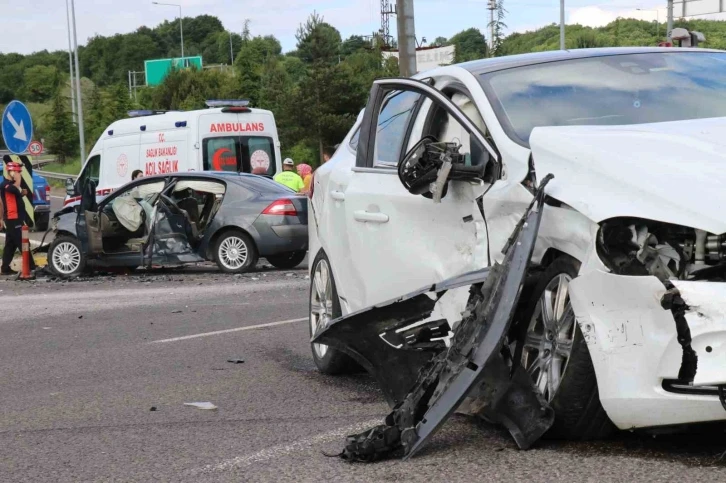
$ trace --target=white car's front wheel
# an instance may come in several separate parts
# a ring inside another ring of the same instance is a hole
[[[333,275],[328,258],[322,251],[316,258],[311,271],[310,288],[310,304],[309,308],[310,332],[311,339],[317,331],[328,326],[330,322],[340,317],[342,313]],[[324,344],[311,343],[312,354],[315,364],[322,373],[329,374],[340,374],[354,372],[357,365],[350,357]]]
[[[577,275],[579,269],[577,261],[568,257],[561,257],[553,262],[542,274],[533,292],[520,323],[518,342],[521,346],[521,363],[545,398],[553,407],[555,414],[555,422],[548,436],[570,439],[600,439],[611,433],[614,428],[600,402],[595,372],[586,343],[576,321],[569,295],[569,284]]]

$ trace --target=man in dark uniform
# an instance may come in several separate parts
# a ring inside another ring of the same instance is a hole
[[[0,268],[0,275],[11,275],[17,273],[11,270],[10,265],[16,250],[22,250],[22,227],[25,223],[26,213],[23,197],[27,195],[27,190],[21,188],[22,170],[22,165],[12,162],[7,164],[7,170],[9,178],[3,178],[0,184],[0,205],[2,209],[2,218],[6,230],[2,261]],[[34,259],[30,256],[30,270],[35,270]]]

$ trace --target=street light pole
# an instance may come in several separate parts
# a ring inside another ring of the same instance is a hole
[[[658,9],[654,9],[650,10],[648,9],[636,8],[637,11],[641,11],[645,12],[646,11],[655,12],[656,14],[656,37],[658,36],[659,28],[659,11]]]
[[[68,0],[66,0],[67,25],[68,29],[68,48],[69,62],[70,84],[71,103],[72,119],[74,123],[77,123],[77,115],[75,95],[74,70],[73,65],[73,53],[71,37],[71,24],[70,17]]]
[[[81,163],[85,163],[85,139],[83,113],[81,83],[81,74],[79,66],[78,46],[77,37],[75,13],[74,0],[70,0],[74,43],[74,50],[76,77],[76,88],[77,110],[81,159]]]
[[[163,3],[154,1],[152,4],[162,6],[171,6],[178,7],[179,9],[180,30],[181,44],[181,57],[184,58],[184,50],[183,27],[182,6],[178,4],[167,3]]]
[[[671,33],[673,29],[674,5],[674,0],[668,0],[667,7],[667,31],[666,33],[667,37],[667,41],[672,41],[671,37]]]

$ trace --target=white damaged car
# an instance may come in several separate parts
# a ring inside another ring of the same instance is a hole
[[[665,428],[726,420],[726,52],[697,49],[624,48],[550,52],[492,59],[438,68],[407,79],[376,80],[366,107],[332,159],[314,173],[309,222],[311,265],[310,316],[312,354],[320,371],[337,374],[362,366],[376,377],[393,410],[383,425],[347,441],[345,456],[368,461],[396,452],[410,457],[457,408],[506,425],[521,448],[528,447],[544,434],[577,439],[602,438],[614,429]]]

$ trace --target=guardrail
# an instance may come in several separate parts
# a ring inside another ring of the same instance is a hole
[[[56,159],[51,159],[47,160],[35,161],[32,163],[34,168],[37,168],[45,166],[45,165],[53,163],[57,161]]]
[[[57,173],[39,170],[34,170],[34,172],[41,176],[46,178],[63,180],[68,179],[76,179],[76,175],[67,174],[61,173]]]

